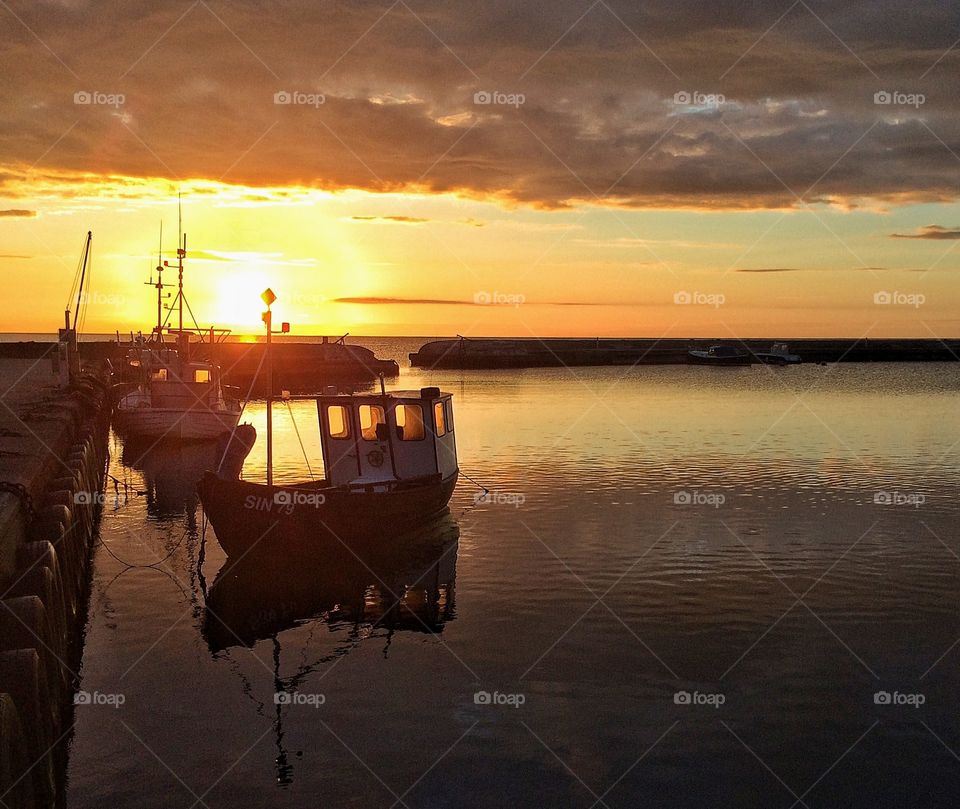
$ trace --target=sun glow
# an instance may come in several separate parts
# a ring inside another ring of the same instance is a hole
[[[229,277],[220,281],[212,295],[212,305],[209,312],[216,325],[246,332],[256,333],[263,328],[261,316],[265,306],[260,297],[261,293],[269,284],[269,279],[266,273],[254,271],[244,271],[236,273],[230,273]]]

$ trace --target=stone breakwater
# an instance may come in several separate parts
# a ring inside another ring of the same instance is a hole
[[[465,338],[431,341],[408,356],[413,367],[429,369],[502,369],[511,368],[685,364],[690,362],[690,348],[704,349],[716,344],[727,344],[751,354],[769,351],[773,343],[787,342],[791,352],[800,356],[804,362],[952,362],[960,358],[960,341],[953,339],[757,339],[739,339],[729,336],[713,338],[640,338],[630,339],[516,338]]]
[[[96,535],[107,458],[110,405],[109,386],[100,374],[81,375],[68,389],[56,389],[47,364],[5,360],[0,361],[0,386],[4,391],[4,411],[0,416],[0,805],[13,809],[62,806],[66,748],[72,726],[74,690],[77,682],[88,588],[91,544]]]

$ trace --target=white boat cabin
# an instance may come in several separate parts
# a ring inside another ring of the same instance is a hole
[[[215,406],[222,397],[222,391],[219,367],[209,362],[186,360],[176,349],[163,347],[137,350],[130,364],[139,367],[142,373],[141,397],[149,400],[152,406],[160,408],[180,408],[191,409],[201,405]]]
[[[331,485],[364,484],[421,478],[439,474],[445,480],[456,474],[458,470],[452,402],[452,395],[433,386],[416,391],[389,391],[385,394],[325,395],[317,397],[322,448],[327,480]]]

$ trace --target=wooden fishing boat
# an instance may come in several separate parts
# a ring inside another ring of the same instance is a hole
[[[283,400],[316,400],[325,479],[274,486],[272,467],[272,396],[267,396],[267,472],[265,484],[238,480],[212,472],[206,473],[197,486],[203,507],[218,540],[230,558],[250,553],[316,556],[336,544],[373,542],[389,533],[413,527],[444,512],[458,480],[458,467],[451,394],[434,387],[386,392],[381,378],[381,393],[340,394],[334,388],[314,396],[281,396]],[[269,308],[263,315],[267,330],[267,376],[272,380],[270,364],[271,305],[276,298],[269,289],[263,294]]]
[[[444,512],[459,477],[452,417],[452,395],[435,388],[425,388],[418,391],[392,391],[379,394],[323,395],[316,397],[326,478],[286,485],[235,480],[208,471],[197,486],[204,509],[219,542],[230,557],[254,551],[287,554],[312,554],[337,542],[374,541],[390,532],[411,528]]]

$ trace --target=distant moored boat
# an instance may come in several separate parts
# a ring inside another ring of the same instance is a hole
[[[755,352],[756,359],[764,364],[779,365],[798,364],[802,363],[802,358],[798,355],[790,353],[786,343],[774,343],[768,352]]]
[[[688,353],[688,361],[692,364],[723,366],[741,366],[751,364],[752,360],[751,354],[734,346],[720,344],[712,346],[708,349],[691,349]]]

